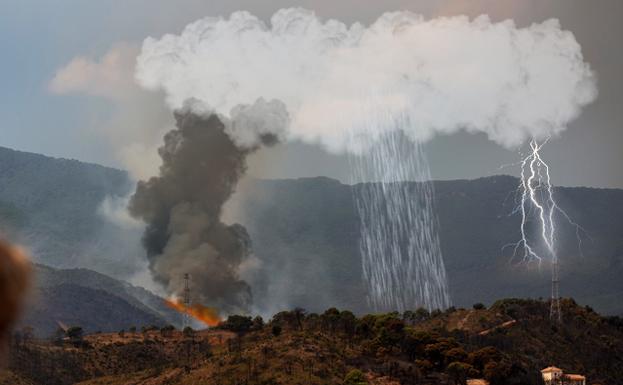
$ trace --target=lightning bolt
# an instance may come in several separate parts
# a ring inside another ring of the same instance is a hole
[[[519,162],[520,168],[520,181],[517,192],[519,202],[512,214],[519,214],[521,218],[520,231],[520,238],[517,242],[506,245],[502,248],[513,247],[513,258],[521,256],[523,262],[535,262],[541,263],[544,257],[537,252],[534,245],[529,241],[527,231],[528,219],[532,217],[536,218],[539,226],[539,235],[553,264],[558,264],[558,257],[556,245],[556,226],[555,217],[557,213],[575,228],[579,251],[583,256],[582,247],[582,234],[588,236],[585,230],[570,218],[568,214],[556,203],[550,173],[550,166],[542,159],[541,150],[549,139],[540,143],[535,140],[530,141],[528,154]]]
[[[550,307],[550,320],[561,323],[562,318],[559,298],[559,266],[556,242],[556,230],[555,214],[559,214],[569,223],[575,227],[579,253],[583,256],[581,231],[588,236],[584,229],[572,220],[568,214],[555,202],[549,166],[541,156],[541,150],[549,139],[540,143],[535,140],[530,141],[528,154],[519,162],[520,168],[520,182],[516,192],[519,197],[519,203],[512,213],[520,213],[521,217],[520,232],[521,236],[518,242],[502,247],[513,246],[513,258],[520,254],[524,262],[538,261],[539,266],[543,259],[530,242],[527,233],[527,223],[529,217],[536,218],[540,231],[540,239],[545,247],[547,253],[551,259],[552,273],[552,289]]]

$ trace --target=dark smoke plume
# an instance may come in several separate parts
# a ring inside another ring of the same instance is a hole
[[[143,238],[143,242],[154,278],[165,285],[170,293],[180,295],[183,287],[183,275],[188,272],[192,278],[194,299],[211,306],[216,306],[227,312],[248,310],[252,297],[250,286],[238,277],[238,267],[251,253],[251,241],[245,228],[239,224],[225,225],[220,219],[223,206],[233,193],[239,180],[246,171],[246,157],[262,145],[272,145],[279,140],[288,118],[282,103],[275,101],[267,103],[260,99],[253,106],[240,106],[232,111],[232,120],[212,113],[199,113],[188,104],[184,109],[174,112],[177,128],[165,134],[164,145],[158,150],[162,161],[159,176],[138,183],[136,191],[129,202],[129,210],[132,215],[145,221],[147,225]]]

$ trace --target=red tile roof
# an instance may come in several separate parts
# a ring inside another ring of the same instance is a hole
[[[541,370],[542,373],[549,373],[558,372],[562,372],[562,369],[558,368],[554,366],[551,366]]]
[[[586,378],[585,376],[577,374],[567,374],[569,375],[565,375],[571,380],[585,380]]]

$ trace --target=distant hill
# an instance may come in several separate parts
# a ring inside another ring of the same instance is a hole
[[[140,230],[133,232],[108,221],[97,212],[106,196],[116,197],[124,196],[133,188],[126,173],[119,170],[72,160],[53,158],[0,147],[0,231],[8,234],[30,248],[38,262],[57,267],[86,267],[118,276],[125,277],[132,275],[137,268],[135,255],[142,251],[140,247]]]
[[[349,186],[328,178],[319,177],[290,180],[251,180],[244,188],[243,199],[236,202],[234,219],[248,227],[258,261],[242,273],[252,283],[256,308],[266,313],[297,305],[317,311],[331,305],[363,313],[370,311],[366,304],[358,247],[359,223],[353,202],[353,191],[362,185]],[[144,253],[140,246],[141,230],[121,227],[97,213],[105,196],[124,196],[133,189],[126,172],[72,160],[58,159],[0,148],[0,232],[8,233],[32,248],[38,262],[57,268],[87,268],[121,279],[129,279],[136,271]],[[500,297],[547,297],[549,293],[549,268],[545,262],[541,267],[520,265],[506,245],[519,239],[519,215],[512,215],[514,193],[519,180],[509,176],[495,176],[473,180],[438,181],[434,183],[442,251],[448,274],[452,300],[456,306],[467,306],[480,301],[490,303]],[[555,190],[557,201],[587,233],[581,233],[582,249],[580,254],[574,228],[560,221],[561,293],[608,314],[623,314],[623,232],[623,190],[561,187]],[[532,233],[539,230],[531,223]]]
[[[358,244],[359,225],[353,202],[353,191],[363,185],[349,186],[328,178],[320,177],[292,180],[251,181],[245,188],[248,192],[237,205],[238,219],[249,229],[255,253],[260,260],[260,271],[254,282],[255,297],[262,307],[270,309],[271,302],[317,310],[329,304],[349,308],[361,313],[372,310],[366,306]],[[436,210],[439,218],[441,247],[448,275],[452,301],[456,306],[468,306],[477,301],[491,302],[500,297],[548,297],[550,290],[550,270],[548,264],[526,266],[517,258],[512,259],[512,249],[504,246],[519,240],[519,215],[512,215],[518,179],[510,176],[496,176],[472,180],[434,181]],[[559,235],[557,240],[561,262],[561,293],[609,314],[623,314],[623,279],[623,190],[561,187],[554,190],[559,205],[586,231],[580,233],[581,248],[576,237],[576,228],[558,218]],[[531,221],[528,230],[534,235],[540,229]]]
[[[181,318],[176,312],[166,307],[161,298],[145,290],[87,269],[58,270],[37,264],[35,271],[36,275],[36,287],[21,325],[33,327],[37,335],[43,337],[50,337],[61,323],[67,326],[80,326],[87,332],[103,331],[108,332],[117,331],[134,326],[162,325],[170,323],[180,324]]]
[[[99,331],[106,332],[114,332],[134,326],[161,325],[165,323],[162,319],[151,312],[147,312],[132,305],[126,301],[105,291],[69,284],[62,284],[57,286],[40,289],[38,293],[35,305],[30,308],[23,323],[34,328],[36,335],[46,338],[50,338],[59,327],[59,322],[69,327],[74,326],[81,326],[88,334]]]

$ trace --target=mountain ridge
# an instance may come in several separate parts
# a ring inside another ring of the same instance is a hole
[[[251,235],[255,261],[243,274],[253,287],[256,308],[267,314],[278,308],[296,307],[333,306],[352,309],[360,315],[371,310],[366,304],[358,245],[359,223],[353,201],[353,192],[363,184],[348,185],[326,176],[294,179],[262,180],[249,178],[240,185],[230,204],[236,207],[229,220],[244,224]],[[102,216],[100,211],[102,199],[126,196],[133,188],[126,173],[115,169],[10,150],[0,147],[0,230],[30,247],[37,261],[56,268],[89,268],[127,281],[145,266],[144,251],[140,245],[141,229],[121,227]],[[519,217],[512,216],[513,194],[519,182],[515,177],[500,175],[469,180],[433,181],[443,255],[453,301],[457,306],[467,306],[475,301],[491,301],[500,297],[548,297],[549,281],[547,263],[540,268],[518,264],[502,249],[505,244],[518,241]],[[561,292],[608,314],[623,314],[623,305],[616,299],[623,294],[623,283],[618,279],[623,273],[623,238],[616,230],[623,227],[623,189],[580,187],[555,187],[555,193],[560,204],[576,222],[584,226],[590,237],[582,235],[583,257],[579,254],[574,228],[561,224]]]
[[[181,324],[181,318],[179,314],[166,306],[163,299],[144,289],[88,269],[55,269],[39,264],[34,267],[35,277],[35,286],[26,313],[21,321],[22,327],[33,327],[35,334],[41,337],[50,337],[56,330],[60,322],[68,326],[80,326],[87,332],[103,331],[113,332],[133,326],[138,327],[152,325]],[[100,304],[95,307],[93,303]]]

